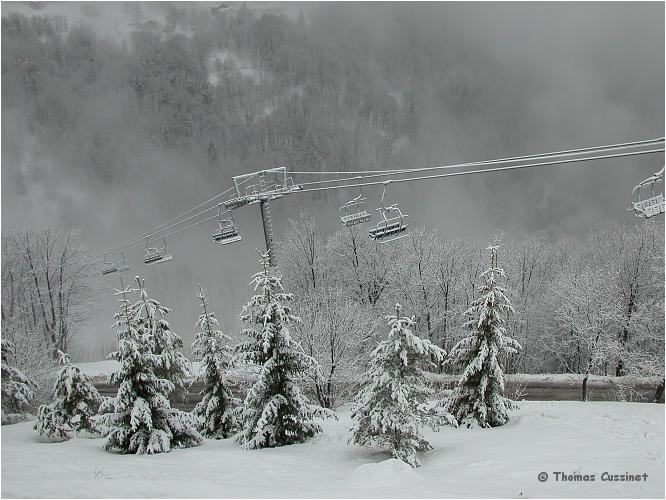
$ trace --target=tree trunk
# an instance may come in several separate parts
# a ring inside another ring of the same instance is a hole
[[[582,401],[586,402],[587,400],[588,402],[587,384],[589,376],[589,371],[586,373],[582,383]]]
[[[657,387],[654,397],[653,402],[655,403],[659,403],[664,394],[665,384],[665,380],[663,377],[662,379],[658,386]]]

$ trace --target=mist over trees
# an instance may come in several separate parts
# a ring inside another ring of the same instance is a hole
[[[247,171],[281,165],[290,170],[383,169],[491,156],[503,150],[535,152],[543,142],[531,129],[551,119],[533,104],[551,105],[550,85],[541,81],[523,64],[510,63],[483,43],[492,41],[492,29],[473,28],[480,35],[472,40],[464,36],[454,19],[485,21],[495,8],[426,6],[303,4],[299,16],[287,17],[284,5],[264,8],[233,3],[220,9],[177,3],[159,6],[130,2],[118,7],[127,18],[125,31],[114,38],[93,27],[94,17],[74,22],[61,15],[2,13],[2,77],[3,117],[15,125],[3,129],[3,153],[13,160],[27,160],[30,154],[45,158],[69,175],[82,175],[93,184],[122,185],[166,173],[165,154],[177,151],[192,177],[216,181]],[[660,128],[664,115],[648,96],[632,90],[617,99],[634,114],[640,106],[645,130]],[[24,192],[46,166],[30,165],[7,174],[4,182]],[[569,119],[548,130],[567,141],[577,137]],[[541,21],[548,13],[546,7],[531,7],[523,13]],[[26,152],[19,137],[27,132],[36,141],[35,151]],[[533,224],[542,224],[554,206],[529,217]],[[597,46],[582,36],[579,49],[593,54]],[[511,19],[511,7],[498,10],[498,25]],[[622,121],[608,138],[631,131]],[[626,29],[627,42],[636,42],[634,25]],[[527,187],[537,196],[544,196],[538,183]],[[589,13],[582,7],[575,7],[583,20]],[[600,88],[594,95],[611,93],[611,88]],[[560,107],[575,108],[575,101],[561,103]],[[602,74],[590,76],[607,86]],[[611,19],[626,14],[618,8]],[[586,82],[581,93],[591,91]],[[605,24],[599,36],[607,36]]]

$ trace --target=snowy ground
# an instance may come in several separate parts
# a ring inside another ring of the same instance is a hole
[[[422,455],[423,467],[414,470],[377,449],[348,446],[349,410],[339,411],[340,421],[324,423],[324,433],[303,444],[273,449],[243,451],[231,440],[206,440],[202,446],[153,456],[116,455],[103,450],[101,439],[76,438],[62,443],[43,443],[28,422],[2,427],[2,497],[182,497],[440,497],[631,497],[664,498],[664,405],[600,402],[520,402],[521,408],[507,426],[493,430],[444,428],[439,433],[425,432],[435,449]],[[600,480],[603,472],[614,474],[648,474],[646,482],[610,482]],[[555,471],[570,474],[595,474],[595,482],[563,482],[554,480]],[[547,482],[537,481],[539,472],[548,472]]]

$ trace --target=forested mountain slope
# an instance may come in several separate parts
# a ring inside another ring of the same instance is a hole
[[[208,10],[173,6],[163,17],[132,25],[132,30],[121,40],[101,36],[87,23],[72,24],[64,16],[8,14],[2,17],[4,112],[18,115],[43,148],[49,148],[66,167],[104,181],[122,182],[144,167],[131,157],[145,155],[147,149],[186,151],[194,161],[192,166],[206,173],[236,174],[251,169],[282,165],[292,169],[386,168],[429,159],[434,136],[446,136],[446,128],[460,127],[487,113],[487,106],[503,107],[513,100],[508,70],[491,88],[480,85],[485,76],[458,65],[459,49],[441,50],[436,40],[410,39],[415,33],[397,21],[391,37],[370,34],[345,14],[334,24],[324,6],[313,11],[311,23],[305,24],[303,14],[295,21],[283,14],[266,13],[242,7],[212,13]],[[479,50],[475,65],[488,74],[501,70]],[[502,104],[493,97],[502,78],[506,87]]]
[[[565,89],[578,65],[588,72],[574,76],[579,94],[601,99],[607,109],[641,114],[642,128],[650,130],[663,119],[663,113],[652,111],[639,74],[621,93],[616,86],[627,77],[602,83],[608,63],[598,52],[605,40],[578,40],[583,57],[566,68],[566,74],[542,62],[543,72],[520,62],[530,40],[518,43],[507,34],[502,41],[506,50],[493,48],[493,30],[484,25],[494,14],[486,8],[389,5],[297,4],[288,8],[298,15],[287,16],[284,5],[189,3],[124,4],[112,30],[99,28],[109,15],[102,5],[79,3],[85,16],[79,21],[35,1],[29,16],[3,5],[2,38],[3,155],[10,167],[3,180],[14,189],[24,190],[45,166],[12,166],[29,156],[48,159],[62,175],[84,175],[99,183],[127,184],[139,177],[170,173],[162,164],[167,156],[188,164],[188,175],[200,174],[215,182],[245,171],[281,165],[293,170],[370,169],[427,165],[497,156],[510,151],[529,153],[550,147],[554,135],[560,144],[573,143],[587,123],[577,126],[560,114],[581,108],[575,93],[562,103],[547,78],[557,75]],[[624,133],[635,134],[625,123],[596,123],[604,135],[587,132],[590,141],[612,140]],[[473,19],[477,25],[470,32],[456,26],[455,19]],[[523,13],[543,20],[549,12]],[[544,60],[568,55],[542,52]],[[516,23],[499,18],[496,25]]]

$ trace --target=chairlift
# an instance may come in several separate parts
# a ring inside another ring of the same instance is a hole
[[[227,219],[221,219],[221,211],[222,205],[219,205],[217,223],[218,221],[218,229],[214,232],[211,235],[212,240],[223,245],[232,243],[242,240],[241,236],[239,233],[238,226],[234,224],[233,215],[231,210],[226,210],[230,217]]]
[[[296,185],[291,177],[287,177],[287,173],[285,167],[281,167],[265,172],[270,173],[274,173],[278,175],[278,178],[265,185],[261,188],[262,193],[273,195],[273,197],[280,197],[285,194],[296,191],[302,190],[302,185]]]
[[[121,259],[119,259],[117,266],[117,270],[119,273],[122,272],[127,271],[131,268],[127,265],[125,257],[123,252],[121,250]]]
[[[172,260],[173,256],[167,253],[167,248],[165,238],[163,238],[163,242],[164,246],[160,249],[153,247],[148,247],[148,236],[147,238],[146,249],[146,253],[144,257],[144,264],[151,265],[157,263],[161,263],[166,262]]]
[[[405,237],[408,226],[405,222],[405,218],[409,216],[403,213],[398,207],[398,203],[389,206],[385,206],[384,199],[386,191],[386,187],[391,181],[384,182],[384,188],[381,199],[381,207],[375,209],[381,212],[382,219],[374,229],[369,230],[369,238],[381,243],[387,243]],[[392,217],[387,217],[387,213],[397,213]]]
[[[106,254],[104,254],[104,267],[102,271],[102,275],[106,275],[117,272],[118,270],[116,264],[110,261],[106,261]]]
[[[342,224],[347,227],[367,222],[371,219],[371,215],[367,211],[367,210],[361,206],[365,204],[366,199],[363,195],[362,188],[359,195],[353,199],[349,201],[339,209],[341,213],[339,217]],[[342,214],[343,210],[345,214]]]
[[[287,172],[285,167],[279,167],[233,177],[235,192],[235,196],[232,198],[223,202],[226,208],[231,210],[238,207],[280,198],[287,194],[303,190],[303,185],[295,184],[292,178],[287,176]],[[255,176],[259,176],[259,181],[258,185],[252,185],[245,187],[244,193],[240,186]]]
[[[294,183],[292,177],[284,177],[282,184],[282,191],[287,192],[299,191],[303,189],[302,185],[298,184],[298,185]]]
[[[102,275],[106,275],[118,272],[118,273],[129,270],[130,268],[126,263],[125,257],[123,252],[120,252],[122,257],[118,260],[117,264],[111,261],[106,261],[106,253],[104,256],[104,267],[102,271]]]
[[[636,200],[627,211],[634,211],[635,216],[648,218],[657,215],[666,211],[664,195],[662,192],[655,195],[654,188],[655,184],[663,181],[664,171],[664,167],[661,170],[643,181],[633,189],[632,193],[636,193]],[[650,197],[646,199],[641,199],[641,188],[650,187]]]

